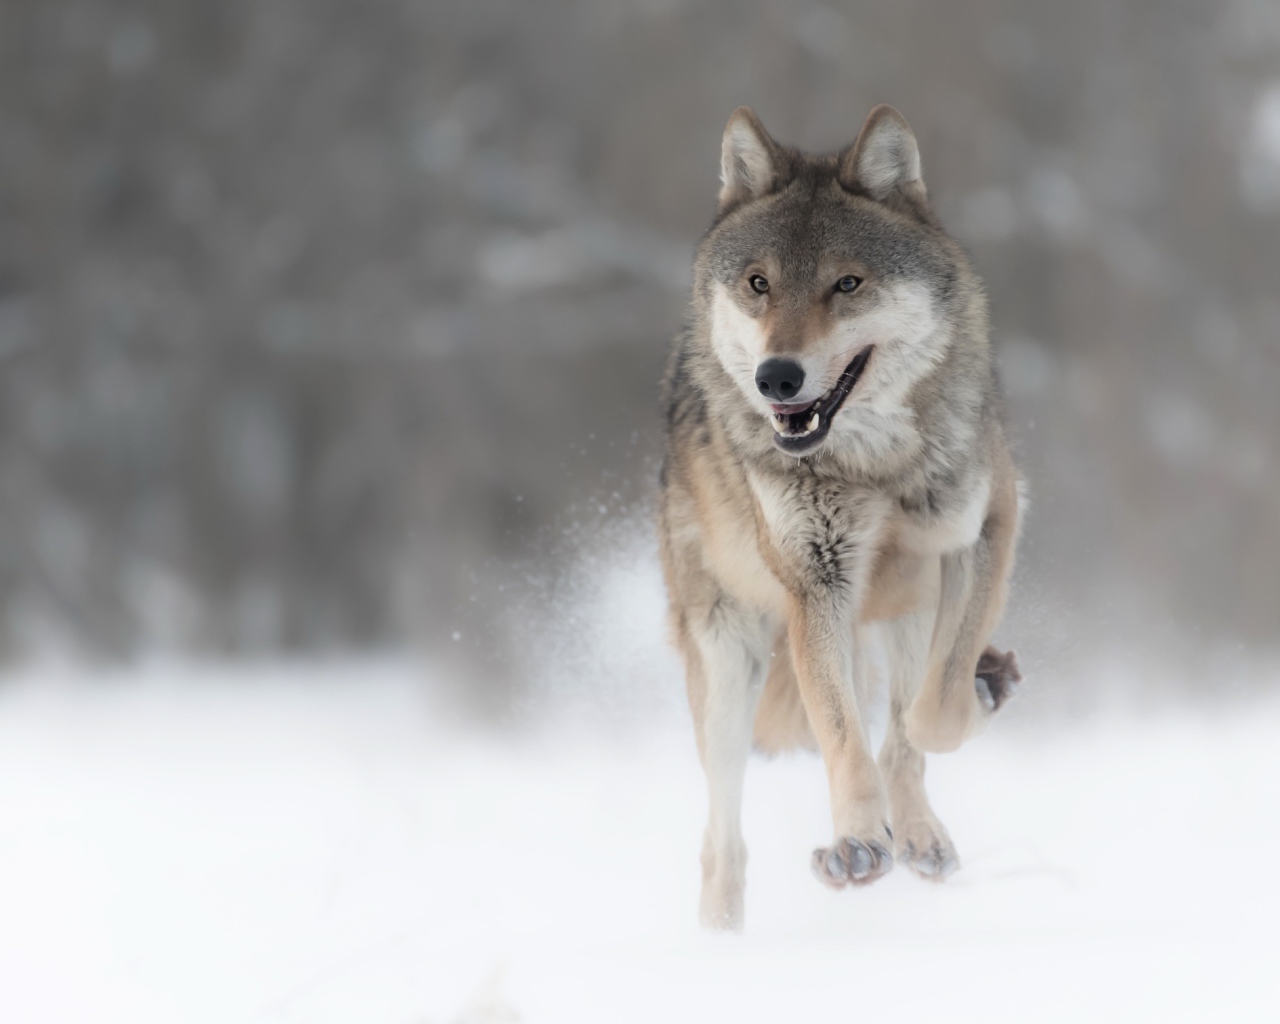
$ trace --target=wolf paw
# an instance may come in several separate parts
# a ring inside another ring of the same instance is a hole
[[[832,848],[816,848],[811,859],[811,867],[818,880],[833,888],[841,888],[846,885],[859,885],[868,884],[888,872],[893,867],[893,857],[882,843],[876,840],[860,841],[850,836],[839,840]]]
[[[959,860],[953,844],[945,829],[937,822],[920,821],[902,828],[899,833],[897,843],[898,857],[918,875],[929,880],[942,881],[959,867]]]
[[[975,673],[975,687],[979,700],[988,711],[993,713],[998,710],[1015,694],[1022,679],[1014,650],[1004,653],[989,645],[980,656]]]

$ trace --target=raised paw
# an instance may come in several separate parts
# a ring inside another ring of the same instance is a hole
[[[846,837],[839,840],[832,848],[816,848],[811,859],[811,866],[816,878],[832,888],[841,888],[846,885],[861,885],[868,884],[888,872],[893,867],[893,857],[882,843],[876,840],[860,841],[851,837]]]
[[[989,712],[997,712],[1017,691],[1017,687],[1022,679],[1014,650],[1004,653],[989,645],[980,656],[975,673],[975,688],[980,701]]]
[[[959,860],[954,846],[945,829],[938,822],[920,821],[899,829],[897,844],[898,858],[920,876],[933,881],[942,881],[959,867]]]

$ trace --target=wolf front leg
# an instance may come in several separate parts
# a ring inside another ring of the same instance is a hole
[[[686,661],[689,697],[699,753],[707,780],[709,808],[702,852],[702,885],[699,915],[703,926],[736,930],[742,927],[747,850],[741,832],[741,803],[746,765],[751,749],[754,716],[766,674],[771,647],[772,629],[763,616],[751,614],[722,593],[705,607],[686,615],[680,639]]]
[[[893,861],[886,795],[877,766],[871,755],[866,719],[859,702],[860,680],[865,678],[864,650],[850,610],[826,598],[796,600],[790,619],[788,637],[800,693],[823,756],[828,775],[835,839],[832,847],[815,849],[811,865],[818,879],[833,887],[869,883],[891,869]]]
[[[977,541],[972,546],[942,555],[941,590],[925,680],[906,714],[906,735],[918,750],[930,752],[950,752],[983,729],[1009,694],[1004,685],[1020,680],[1013,655],[1002,655],[986,646],[1003,613],[1018,530],[1018,498],[1016,480],[1011,470],[995,491]],[[980,656],[990,672],[979,676]],[[1000,683],[993,692],[992,680],[998,677]]]

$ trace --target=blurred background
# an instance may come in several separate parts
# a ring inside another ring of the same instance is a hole
[[[1223,673],[1223,656],[1265,653],[1280,639],[1280,291],[1280,4],[1271,1],[1031,3],[925,0],[839,4],[705,0],[378,0],[359,4],[316,0],[5,0],[0,20],[0,654],[11,662],[54,652],[119,663],[156,652],[195,657],[409,650],[443,666],[466,701],[502,714],[520,706],[560,657],[587,664],[591,642],[627,653],[600,675],[672,669],[662,641],[650,518],[661,430],[655,392],[670,339],[682,320],[691,252],[714,209],[721,128],[735,105],[751,104],[779,139],[819,150],[845,146],[873,103],[892,101],[915,127],[934,204],[988,280],[1012,432],[1033,499],[1006,637],[1040,675],[1086,684],[1103,648]]]

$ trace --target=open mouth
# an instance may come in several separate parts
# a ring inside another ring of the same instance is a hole
[[[874,346],[869,344],[855,356],[829,391],[814,402],[801,407],[774,407],[773,422],[775,430],[775,443],[781,450],[790,454],[805,454],[816,448],[826,436],[836,413],[856,385],[868,362]]]

